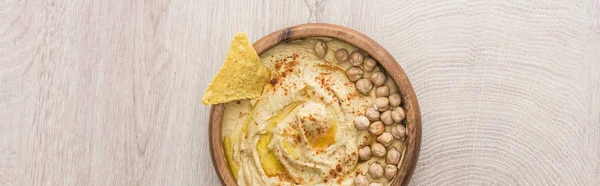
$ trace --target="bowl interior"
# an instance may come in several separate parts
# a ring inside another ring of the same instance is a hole
[[[266,36],[254,43],[254,47],[259,55],[282,42],[309,37],[328,37],[344,41],[353,45],[366,52],[382,66],[388,73],[396,84],[400,91],[402,100],[402,105],[405,110],[407,123],[406,127],[407,131],[407,141],[405,153],[400,167],[396,176],[391,185],[407,185],[414,170],[419,156],[421,137],[421,120],[418,102],[412,86],[408,78],[403,70],[394,58],[385,49],[372,39],[354,30],[337,25],[317,23],[309,23],[282,29],[274,32]],[[229,167],[225,159],[221,131],[221,127],[223,116],[224,104],[212,105],[210,116],[209,131],[210,148],[213,164],[223,184],[230,186],[237,185]]]

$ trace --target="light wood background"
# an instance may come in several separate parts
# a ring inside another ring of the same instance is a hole
[[[220,66],[231,39],[237,31],[245,31],[252,41],[280,28],[308,22],[326,22],[346,26],[364,33],[379,42],[395,56],[412,81],[421,104],[423,124],[423,139],[421,157],[411,183],[415,185],[600,185],[600,2],[595,0],[555,1],[436,0],[394,1],[263,1],[149,0],[145,1],[121,0],[76,1],[62,0],[2,0],[0,4],[0,185],[220,185],[209,155],[207,130],[209,107],[199,103],[203,91]]]

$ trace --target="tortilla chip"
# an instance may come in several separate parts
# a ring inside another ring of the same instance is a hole
[[[226,58],[223,65],[206,90],[202,99],[202,103],[206,105],[224,103],[236,100],[257,98],[261,95],[264,87],[268,82],[270,78],[266,67],[262,64],[258,55],[243,32],[238,32],[232,41]]]

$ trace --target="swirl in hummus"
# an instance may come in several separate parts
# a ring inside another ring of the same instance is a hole
[[[365,115],[365,109],[373,105],[374,92],[364,95],[357,91],[355,84],[348,79],[345,71],[351,64],[338,62],[332,52],[342,47],[351,52],[357,50],[354,46],[341,41],[325,38],[308,38],[280,44],[261,55],[261,60],[271,73],[271,81],[264,88],[262,96],[256,99],[230,102],[226,104],[223,122],[223,130],[224,150],[231,169],[239,185],[352,185],[354,177],[358,174],[365,174],[372,162],[382,162],[385,166],[385,158],[374,158],[367,161],[359,161],[358,149],[375,141],[375,137],[364,131],[357,130],[352,123],[355,117]],[[323,59],[316,56],[313,47],[317,41],[325,42],[330,51]],[[397,92],[393,81],[389,80],[385,82],[390,88],[392,92]],[[403,149],[404,143],[399,141],[392,144],[398,149]],[[390,183],[386,178],[380,178],[381,183]]]

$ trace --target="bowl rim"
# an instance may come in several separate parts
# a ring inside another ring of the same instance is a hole
[[[259,55],[265,52],[283,42],[298,39],[310,37],[328,37],[344,41],[355,46],[367,53],[379,63],[388,73],[399,89],[401,94],[402,102],[406,114],[407,142],[404,156],[397,174],[391,185],[407,185],[416,167],[419,155],[421,145],[421,121],[420,110],[416,95],[411,83],[403,70],[399,64],[391,54],[375,41],[360,32],[338,25],[322,23],[308,23],[289,27],[278,30],[267,35],[255,42],[253,46]],[[221,130],[224,108],[224,104],[219,104],[211,106],[209,125],[209,146],[214,168],[222,184],[229,186],[233,186],[237,185],[236,180],[233,176],[224,154]]]

